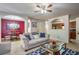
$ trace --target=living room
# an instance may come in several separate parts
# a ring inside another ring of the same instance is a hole
[[[70,3],[45,3],[47,4],[39,3],[12,3],[14,4],[10,3],[11,4],[7,3],[3,3],[1,4],[0,5],[0,16],[1,14],[0,19],[0,54],[3,55],[79,55],[79,45],[78,47],[79,41],[79,34],[78,36],[79,32],[78,33],[79,26],[78,28],[79,22],[78,13],[79,7],[78,9],[79,4],[75,3],[76,4]]]

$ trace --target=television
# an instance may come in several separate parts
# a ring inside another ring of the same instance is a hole
[[[15,30],[20,28],[20,27],[19,23],[15,22],[13,23],[7,23],[7,29],[11,30]]]

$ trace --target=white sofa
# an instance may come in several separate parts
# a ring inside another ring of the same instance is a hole
[[[48,42],[48,40],[45,36],[45,38],[38,38],[30,40],[27,40],[29,39],[22,34],[20,34],[21,43],[23,44],[21,44],[24,49],[25,50],[26,50],[39,46],[39,45],[44,44]]]

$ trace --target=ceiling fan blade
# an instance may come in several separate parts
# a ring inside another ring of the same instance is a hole
[[[40,12],[38,11],[33,11],[36,12]]]
[[[36,7],[41,8],[40,5],[36,5]]]
[[[48,12],[52,12],[52,10],[47,10]]]
[[[47,8],[53,7],[52,6],[52,4],[49,4]]]

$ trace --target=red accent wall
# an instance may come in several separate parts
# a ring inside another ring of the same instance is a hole
[[[24,27],[24,21],[11,20],[3,19],[2,18],[1,25],[2,23],[1,27],[1,30],[2,34],[1,32],[2,36],[3,37],[7,35],[9,35],[9,32],[10,34],[12,30],[8,29],[7,28],[7,23],[15,23],[15,22],[19,24],[20,26],[21,27],[15,30],[15,31],[17,35],[24,33],[24,29],[25,25]]]

